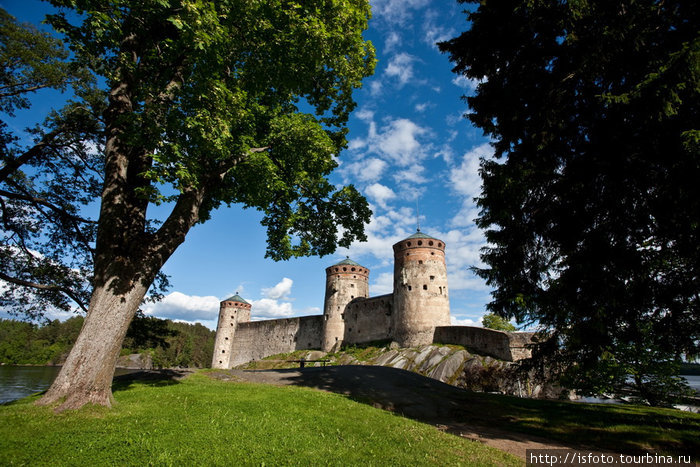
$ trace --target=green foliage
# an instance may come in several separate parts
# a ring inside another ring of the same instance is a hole
[[[32,406],[28,400],[0,407],[2,449],[0,455],[1,464],[43,464],[74,465],[78,464],[163,465],[278,465],[288,463],[306,465],[521,465],[517,458],[496,449],[439,431],[433,427],[353,401],[341,395],[297,387],[284,387],[216,381],[201,375],[193,375],[182,381],[157,380],[149,382],[133,382],[115,386],[114,394],[117,404],[109,413],[93,406],[56,416],[49,408]]]
[[[27,94],[32,93],[44,88],[50,88],[64,90],[69,83],[76,78],[75,71],[70,63],[66,61],[68,54],[61,41],[45,33],[38,31],[34,26],[27,24],[17,24],[15,18],[8,14],[5,10],[0,8],[0,35],[3,39],[0,45],[0,61],[3,65],[0,74],[0,112],[14,115],[14,110],[31,108]]]
[[[508,321],[501,317],[495,314],[492,313],[484,315],[482,321],[484,329],[485,328],[504,331],[516,331],[516,327]]]
[[[326,2],[322,8],[286,1],[244,3],[232,0],[208,3],[159,1],[134,2],[118,0],[77,2],[54,1],[54,5],[74,8],[85,13],[83,24],[74,25],[61,13],[48,20],[66,36],[79,61],[108,80],[111,90],[126,90],[122,97],[128,108],[113,100],[107,124],[124,132],[124,143],[147,159],[134,193],[155,203],[173,201],[189,191],[206,188],[196,221],[207,221],[212,210],[224,203],[238,203],[264,211],[269,241],[268,255],[279,260],[299,255],[331,253],[337,242],[344,246],[362,235],[362,224],[370,218],[366,203],[352,186],[337,191],[325,178],[336,164],[333,159],[345,145],[345,122],[355,105],[350,95],[374,69],[374,53],[371,44],[361,39],[369,14],[369,4],[364,0]],[[315,114],[300,112],[300,101]]]
[[[133,353],[150,353],[155,366],[164,368],[181,367],[193,367],[202,368],[211,366],[215,336],[215,332],[199,324],[180,323],[151,317],[137,317],[132,322],[127,332],[120,355],[127,355]],[[0,362],[8,364],[62,364],[77,338],[83,323],[83,317],[77,316],[62,322],[54,320],[42,326],[30,323],[12,320],[0,320]]]
[[[60,364],[70,350],[79,332],[84,319],[78,315],[63,322],[57,320],[51,321],[42,326],[30,323],[12,320],[0,320],[0,362],[8,364]]]
[[[611,378],[621,385],[627,376],[644,375],[635,389],[645,398],[644,384],[657,387],[647,393],[650,402],[659,403],[660,392],[675,392],[675,382],[657,383],[673,372],[682,355],[697,355],[700,341],[700,152],[697,138],[700,115],[700,9],[695,1],[633,2],[600,0],[583,2],[483,2],[468,15],[470,30],[440,46],[455,64],[454,71],[479,82],[475,96],[466,98],[472,110],[468,118],[494,140],[495,158],[481,161],[483,192],[477,201],[481,210],[477,224],[485,230],[488,243],[481,256],[487,267],[475,271],[496,289],[488,309],[504,317],[541,325],[545,332],[537,355],[549,358],[550,369],[562,373],[573,367],[568,379],[583,387],[583,375],[596,378],[603,388]],[[649,349],[648,363],[636,357]]]
[[[99,196],[101,185],[99,177],[101,158],[91,146],[92,142],[101,132],[100,115],[100,97],[95,98],[94,79],[86,69],[69,60],[69,52],[60,40],[27,24],[20,24],[4,10],[0,9],[0,61],[3,65],[0,75],[0,113],[13,116],[16,109],[31,108],[30,96],[40,90],[50,88],[64,92],[70,86],[75,96],[83,99],[83,103],[70,102],[59,112],[50,112],[41,126],[13,132],[0,120],[0,231],[0,277],[6,285],[0,294],[0,304],[11,313],[39,318],[47,307],[70,311],[77,304],[85,308],[89,298],[89,283],[92,265],[92,242],[94,238],[94,223],[80,215],[81,208]]]

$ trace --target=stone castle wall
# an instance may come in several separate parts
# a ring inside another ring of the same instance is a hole
[[[301,317],[239,323],[233,340],[231,366],[239,365],[253,360],[257,360],[280,353],[288,353],[296,350],[313,349],[320,349],[323,329],[323,315]]]
[[[250,305],[237,295],[222,303],[212,366],[216,368],[228,368],[272,355],[301,350],[321,349],[327,352],[336,350],[343,344],[357,344],[389,340],[397,342],[400,347],[413,347],[435,343],[462,345],[479,353],[508,361],[518,360],[530,356],[530,351],[526,347],[533,333],[509,333],[468,326],[450,326],[450,312],[444,242],[419,232],[393,245],[394,255],[394,281],[392,294],[369,298],[369,269],[348,258],[326,269],[326,289],[323,315],[250,322]]]
[[[360,298],[354,300],[347,305],[344,312],[345,330],[343,341],[348,344],[364,343],[391,339],[393,326],[392,316],[393,302],[393,294],[384,295],[366,299]]]
[[[530,356],[530,350],[525,347],[531,340],[534,333],[528,332],[507,332],[478,327],[464,326],[443,326],[435,328],[434,343],[461,345],[480,354],[491,356],[505,361],[516,361]]]

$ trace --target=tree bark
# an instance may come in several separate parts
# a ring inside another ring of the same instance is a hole
[[[59,374],[47,393],[36,403],[40,405],[48,405],[61,401],[56,411],[79,408],[86,404],[95,404],[112,407],[112,395],[111,388],[115,367],[125,334],[148,288],[138,281],[126,293],[114,288],[114,282],[123,283],[124,278],[115,278],[105,284],[95,287],[90,303],[89,310],[78,338]]]

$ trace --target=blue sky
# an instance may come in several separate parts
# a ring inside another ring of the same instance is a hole
[[[370,269],[370,296],[391,292],[393,275],[393,244],[416,231],[416,204],[419,208],[421,231],[445,241],[452,319],[454,324],[479,324],[491,295],[484,282],[469,271],[469,266],[480,266],[479,250],[485,243],[483,233],[473,224],[478,212],[472,199],[480,193],[479,158],[493,155],[488,140],[462,116],[468,110],[460,96],[473,92],[475,83],[453,74],[447,57],[438,51],[435,42],[453,37],[466,28],[465,16],[455,0],[371,0],[374,15],[365,36],[376,46],[378,62],[375,74],[354,94],[358,105],[349,122],[349,148],[341,153],[338,167],[330,179],[339,185],[352,183],[366,196],[374,212],[371,223],[366,227],[368,240],[322,258],[301,258],[278,263],[265,259],[265,231],[259,224],[261,216],[256,212],[235,207],[219,209],[206,224],[196,226],[164,268],[173,283],[170,292],[161,303],[145,305],[145,312],[159,317],[200,323],[215,329],[219,301],[237,292],[253,304],[253,319],[277,318],[321,313],[324,299],[325,268],[348,255]],[[0,0],[0,5],[22,21],[37,23],[47,7],[37,0]],[[40,94],[30,112],[21,114],[13,124],[19,126],[22,119],[40,118],[51,105],[60,103],[60,97],[52,94]]]

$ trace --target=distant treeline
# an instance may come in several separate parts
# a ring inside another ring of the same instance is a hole
[[[685,375],[700,375],[700,363],[689,363],[685,362],[687,363],[681,363],[681,365],[680,374]]]
[[[148,353],[151,357],[155,367],[210,367],[216,333],[199,324],[181,323],[149,317],[137,316],[132,322],[123,344],[121,355],[127,355],[133,353]],[[79,334],[83,321],[83,317],[77,316],[62,322],[55,320],[42,325],[20,321],[0,319],[0,362],[7,364],[27,364],[46,365],[63,363]]]

